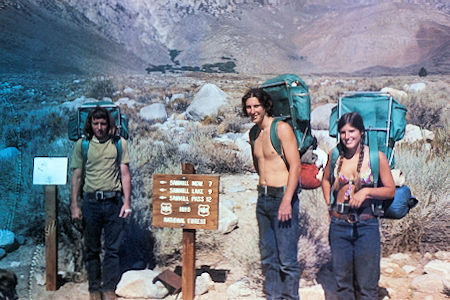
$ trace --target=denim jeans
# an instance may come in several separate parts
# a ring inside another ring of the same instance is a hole
[[[300,275],[300,266],[297,259],[298,251],[299,227],[299,201],[296,193],[292,200],[292,219],[285,222],[278,222],[278,210],[283,196],[283,192],[276,195],[266,195],[263,193],[259,193],[257,203],[256,214],[259,230],[259,245],[263,270],[265,277],[264,289],[267,299],[300,299],[298,294]]]
[[[337,285],[337,294],[339,299],[346,300],[358,299],[365,300],[369,299],[378,300],[378,283],[380,276],[380,243],[379,222],[377,218],[372,218],[351,224],[345,220],[331,217],[329,236],[332,258],[333,270]]]
[[[89,288],[89,292],[101,291],[105,292],[114,291],[121,277],[119,252],[124,224],[124,219],[119,217],[122,204],[121,196],[117,196],[116,198],[100,201],[93,199],[84,199],[82,209],[83,219],[85,224],[84,233],[85,255],[85,262],[88,276]],[[104,234],[104,256],[102,265],[100,261],[102,229]]]

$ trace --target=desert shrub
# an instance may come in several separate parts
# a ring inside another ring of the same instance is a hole
[[[242,161],[242,158],[239,156],[239,152],[230,145],[214,143],[208,135],[199,134],[192,137],[189,141],[189,152],[185,154],[186,159],[195,165],[199,173],[238,173],[244,170],[251,170],[250,162]]]
[[[158,266],[168,266],[173,262],[181,260],[181,254],[182,230],[177,228],[152,228],[152,232],[155,238],[155,246],[154,251]]]
[[[413,194],[419,199],[419,203],[417,207],[413,208],[407,216],[400,220],[384,220],[382,224],[383,246],[383,253],[388,254],[400,251],[419,251],[448,250],[448,233],[447,226],[449,222],[448,215],[449,217],[448,194],[449,184],[448,180],[450,173],[448,166],[450,162],[449,156],[439,157],[429,152],[427,154],[424,149],[414,149],[407,146],[402,146],[396,155],[396,167],[402,170],[406,176],[406,184],[410,187]]]
[[[445,107],[445,101],[440,101],[434,98],[435,96],[430,93],[411,94],[407,103],[408,113],[408,117],[409,123],[416,125],[422,128],[430,129],[433,127],[443,127],[443,123],[441,121],[441,117]]]
[[[114,82],[113,79],[105,76],[100,76],[91,81],[91,84],[89,88],[88,86],[87,97],[93,98],[101,100],[105,97],[113,98],[114,92],[116,91],[116,87]]]
[[[173,109],[175,111],[180,113],[185,112],[191,101],[187,98],[177,98],[175,99],[169,103],[169,108]]]
[[[302,278],[309,281],[316,279],[316,276],[321,267],[329,261],[330,255],[330,251],[328,243],[328,235],[327,208],[320,188],[313,190],[303,190],[300,195],[301,210],[300,219],[300,238],[298,244],[299,251],[298,254],[298,258],[302,272]],[[310,254],[314,252],[314,256]]]
[[[244,240],[244,237],[240,237],[240,240],[235,242],[240,246],[238,247],[229,247],[229,253],[225,253],[226,257],[230,259],[230,260],[243,268],[245,273],[250,280],[250,284],[253,288],[257,290],[261,290],[264,282],[264,277],[262,272],[261,263],[261,259],[259,253],[259,236],[257,226],[255,226],[254,230],[248,234],[245,238],[245,242],[241,242]]]

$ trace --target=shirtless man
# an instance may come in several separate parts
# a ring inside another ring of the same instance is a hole
[[[297,245],[299,234],[298,226],[299,206],[297,191],[301,167],[300,159],[295,136],[291,127],[286,122],[279,122],[276,130],[281,142],[282,150],[289,168],[273,147],[270,138],[270,128],[273,120],[272,113],[272,101],[269,95],[261,89],[251,89],[242,97],[242,106],[244,114],[256,125],[251,131],[256,131],[256,135],[250,135],[252,147],[253,163],[259,176],[258,195],[256,214],[259,230],[259,245],[263,269],[265,277],[264,289],[267,299],[300,299],[298,294],[300,275],[300,267],[297,259],[298,249]],[[251,136],[257,136],[254,140]]]

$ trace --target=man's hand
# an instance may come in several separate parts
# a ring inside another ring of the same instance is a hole
[[[80,209],[77,204],[77,206],[72,206],[71,209],[71,214],[72,220],[81,220],[82,218],[82,213]]]
[[[132,210],[131,209],[128,205],[124,204],[121,209],[119,216],[119,217],[124,218],[129,217],[127,216],[131,215]]]
[[[286,200],[283,198],[278,211],[278,221],[282,222],[290,220],[292,217],[292,211],[291,202],[290,200]]]

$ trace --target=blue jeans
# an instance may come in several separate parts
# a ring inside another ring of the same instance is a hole
[[[89,285],[89,292],[101,291],[105,292],[114,291],[121,277],[120,262],[119,252],[124,224],[124,219],[119,217],[122,204],[121,196],[117,196],[116,198],[100,201],[93,199],[84,199],[82,209],[83,219],[85,224],[84,233],[85,255],[85,261]],[[102,229],[104,233],[104,256],[102,265],[100,258]]]
[[[346,300],[358,299],[365,300],[369,299],[378,300],[378,283],[380,276],[380,242],[379,223],[377,218],[372,218],[351,224],[345,220],[331,217],[329,236],[332,258],[333,270],[337,285],[337,294],[339,299]]]
[[[298,251],[299,227],[299,201],[296,193],[292,200],[292,219],[286,222],[278,222],[278,210],[283,196],[283,192],[276,195],[266,195],[263,193],[259,193],[257,203],[256,214],[259,230],[259,245],[262,263],[263,273],[265,277],[264,289],[267,299],[293,299],[298,300],[299,296],[298,292],[300,276],[300,266],[297,259]]]

